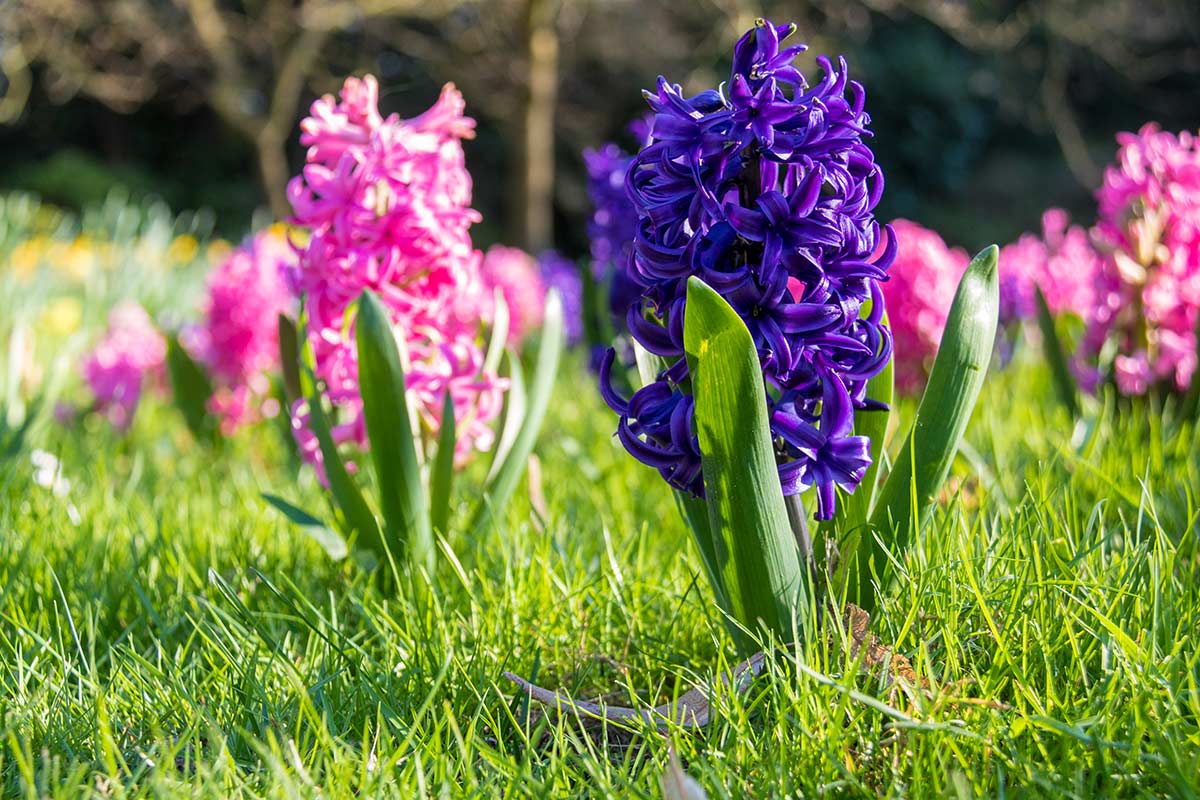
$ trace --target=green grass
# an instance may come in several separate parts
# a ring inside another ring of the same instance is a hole
[[[717,698],[717,721],[704,731],[582,733],[576,723],[532,710],[501,677],[506,669],[588,700],[603,695],[618,705],[665,702],[733,664],[734,649],[713,609],[699,560],[665,483],[624,454],[580,355],[565,362],[539,447],[547,512],[534,512],[524,483],[507,513],[483,530],[469,529],[470,503],[460,507],[438,557],[433,596],[387,596],[350,561],[336,563],[259,497],[267,490],[315,511],[326,507],[310,473],[296,470],[276,428],[266,423],[214,451],[192,442],[177,411],[153,399],[143,404],[130,434],[119,437],[95,419],[73,428],[43,426],[33,444],[60,457],[71,488],[62,498],[37,483],[27,450],[0,467],[0,795],[17,797],[566,796],[655,797],[671,746],[711,797],[844,796],[1196,796],[1200,782],[1200,550],[1197,546],[1200,428],[1172,403],[1109,403],[1087,437],[1058,408],[1049,375],[1027,347],[1012,366],[990,376],[942,506],[884,591],[872,629],[929,680],[931,693],[908,696],[856,667],[841,644],[826,641],[775,662],[744,696]],[[70,290],[45,277],[29,287],[0,275],[2,295],[33,321],[44,301],[67,292],[82,299],[84,326],[94,331],[119,284],[136,288],[152,311],[186,313],[195,297],[171,288],[198,285],[199,272],[145,279],[140,267]],[[42,335],[37,346],[43,361],[62,344]],[[459,485],[478,487],[485,464],[476,464]]]
[[[15,796],[499,796],[655,796],[671,743],[711,797],[810,795],[1194,795],[1200,767],[1200,660],[1195,647],[1200,605],[1195,523],[1200,444],[1196,428],[1136,406],[1109,412],[1089,452],[1077,456],[1045,374],[1023,366],[992,376],[969,439],[989,477],[966,481],[907,559],[873,626],[937,688],[913,701],[854,669],[840,647],[822,645],[803,655],[804,670],[777,663],[744,697],[721,699],[718,720],[709,730],[600,740],[568,721],[534,720],[500,677],[508,669],[587,698],[615,691],[621,704],[666,700],[731,663],[732,647],[710,612],[699,563],[664,485],[611,441],[612,419],[592,393],[574,390],[589,379],[577,359],[567,364],[540,449],[549,511],[540,521],[522,492],[500,527],[474,532],[456,525],[437,570],[438,591],[425,607],[382,594],[350,563],[334,564],[259,499],[260,490],[288,491],[318,509],[321,497],[308,476],[296,480],[274,429],[251,431],[217,454],[190,443],[174,410],[149,403],[125,439],[98,427],[49,431],[42,446],[59,453],[72,488],[64,499],[35,484],[24,461],[6,470],[0,516],[0,788]]]

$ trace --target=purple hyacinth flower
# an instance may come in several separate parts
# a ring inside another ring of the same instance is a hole
[[[660,78],[647,100],[653,114],[649,139],[625,167],[625,203],[637,217],[628,223],[632,242],[626,273],[638,292],[626,313],[627,328],[639,345],[668,362],[656,380],[625,400],[611,383],[612,351],[600,363],[602,397],[619,416],[618,437],[633,456],[658,470],[673,487],[703,497],[704,485],[683,341],[687,279],[697,275],[724,297],[744,321],[759,351],[781,484],[786,496],[814,488],[817,519],[831,519],[836,509],[837,489],[854,492],[871,463],[868,439],[853,434],[855,415],[886,407],[866,394],[867,383],[891,360],[892,336],[884,323],[881,284],[895,255],[894,236],[873,215],[883,191],[883,176],[866,141],[870,134],[863,87],[848,79],[846,61],[819,58],[823,78],[812,88],[792,61],[805,47],[780,45],[796,28],[760,20],[736,45],[727,95],[715,89],[687,98],[679,86]]]

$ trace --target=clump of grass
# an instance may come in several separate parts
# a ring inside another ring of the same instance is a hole
[[[1077,446],[1045,371],[1021,362],[990,378],[955,473],[959,478],[927,532],[899,565],[872,627],[931,683],[930,695],[896,693],[833,646],[809,652],[802,670],[775,663],[745,696],[720,699],[717,722],[699,734],[676,729],[611,748],[567,720],[532,713],[499,676],[507,669],[586,698],[612,692],[621,704],[667,701],[737,659],[709,609],[698,562],[666,487],[621,452],[597,398],[576,388],[589,379],[579,358],[565,366],[540,449],[548,508],[539,516],[522,490],[508,512],[482,530],[467,529],[469,509],[458,508],[437,565],[438,593],[425,599],[385,596],[350,563],[335,564],[262,502],[258,494],[290,479],[282,442],[269,425],[245,433],[218,457],[187,439],[173,410],[148,404],[125,439],[99,429],[49,430],[40,445],[59,456],[73,488],[64,499],[37,485],[25,462],[12,464],[0,482],[0,781],[5,794],[246,797],[304,795],[654,796],[673,744],[689,772],[714,796],[957,794],[1189,795],[1200,772],[1200,659],[1193,644],[1200,601],[1196,539],[1200,441],[1195,424],[1148,404],[1108,410],[1087,442]],[[302,476],[299,499],[318,505],[318,488]]]

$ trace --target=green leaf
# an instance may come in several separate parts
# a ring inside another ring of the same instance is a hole
[[[863,542],[872,535],[867,525],[878,492],[887,430],[891,414],[890,408],[894,398],[894,360],[889,360],[883,370],[868,382],[866,397],[889,405],[889,410],[873,411],[856,410],[854,422],[854,434],[869,437],[872,462],[861,483],[853,493],[846,494],[839,491],[838,506],[833,519],[817,525],[814,546],[814,555],[818,563],[824,563],[828,538],[833,537],[836,542],[841,565],[849,565],[859,558],[868,558],[870,545]]]
[[[280,313],[277,318],[277,322],[281,369],[283,380],[284,395],[289,406],[303,395],[300,376],[299,337],[295,322],[285,314]]]
[[[879,536],[871,538],[871,558],[854,560],[850,590],[852,599],[869,612],[874,607],[873,573],[883,579],[888,565],[887,549],[901,554],[926,520],[949,471],[983,385],[994,346],[998,315],[998,249],[994,245],[979,253],[971,262],[959,284],[931,373],[912,429],[877,500],[871,516],[871,526]]]
[[[808,589],[781,491],[767,415],[767,405],[761,366],[751,335],[734,310],[720,296],[697,277],[689,278],[684,327],[684,341],[695,401],[695,422],[699,440],[715,562],[721,575],[733,618],[751,631],[763,626],[786,641],[792,640],[796,628],[807,629]],[[746,636],[736,636],[742,651],[755,646]]]
[[[262,498],[282,513],[290,521],[323,548],[329,557],[336,561],[345,558],[348,553],[348,548],[344,539],[335,531],[330,528],[320,519],[278,496],[262,492]]]
[[[477,507],[471,528],[483,528],[493,517],[502,514],[527,466],[528,459],[542,425],[553,389],[558,367],[566,343],[562,304],[557,291],[552,289],[547,295],[545,315],[537,359],[530,389],[528,408],[512,446],[494,477],[487,485],[484,498]]]
[[[360,392],[363,400],[363,414],[379,489],[380,505],[384,520],[384,544],[395,558],[407,557],[410,563],[432,571],[434,555],[432,530],[408,402],[405,379],[399,351],[388,314],[378,297],[368,290],[361,295],[355,325],[358,355]]]
[[[381,563],[387,563],[387,550],[373,512],[347,470],[330,432],[329,422],[322,405],[315,378],[306,368],[303,382],[309,390],[305,400],[309,411],[309,426],[318,441],[327,481],[335,506],[341,515],[346,536],[356,535],[355,544],[364,547],[373,552]]]
[[[853,493],[841,498],[834,519],[834,529],[843,533],[863,525],[867,522],[877,493],[886,435],[891,413],[890,408],[894,398],[894,360],[889,359],[883,370],[868,382],[865,397],[888,405],[889,411],[855,411],[853,435],[867,436],[870,441],[871,464],[861,483]],[[886,314],[883,319],[884,325],[888,322]]]
[[[513,351],[507,350],[504,362],[507,371],[500,375],[509,379],[509,386],[497,426],[500,432],[492,452],[486,483],[493,481],[505,461],[507,455],[515,442],[525,416],[527,404],[527,393],[520,358]]]
[[[485,357],[483,369],[485,373],[494,372],[500,365],[500,361],[505,352],[510,324],[510,312],[501,290],[497,287],[494,291],[494,311],[492,323],[492,334]]]
[[[444,397],[437,450],[431,474],[430,492],[431,523],[434,530],[446,533],[451,510],[452,489],[454,477],[454,462],[456,439],[456,422],[452,395],[448,390]]]
[[[1040,287],[1035,287],[1035,296],[1038,324],[1041,334],[1044,357],[1051,371],[1053,382],[1059,399],[1073,420],[1079,417],[1078,387],[1071,373],[1062,343],[1057,331],[1054,319]]]
[[[217,442],[217,427],[215,419],[207,411],[207,402],[213,392],[213,385],[205,370],[194,360],[180,344],[177,337],[172,335],[168,339],[167,365],[174,403],[181,412],[190,431],[198,441],[209,443]]]
[[[665,360],[658,356],[649,352],[639,343],[634,340],[633,344],[636,364],[639,378],[643,387],[657,381],[658,375],[666,366]]]

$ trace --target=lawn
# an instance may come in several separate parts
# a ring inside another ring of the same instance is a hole
[[[439,548],[433,593],[387,593],[351,560],[336,562],[260,498],[263,491],[284,494],[311,510],[325,507],[311,470],[298,468],[275,425],[260,423],[214,449],[193,442],[176,409],[159,400],[145,402],[125,436],[94,420],[42,429],[34,444],[59,458],[70,489],[56,493],[25,451],[2,466],[0,483],[0,792],[27,797],[657,796],[671,749],[710,797],[839,796],[1195,796],[1200,765],[1200,590],[1197,540],[1200,428],[1172,403],[1109,401],[1076,429],[1059,405],[1034,347],[1018,345],[1015,360],[989,378],[940,508],[884,593],[871,629],[910,661],[927,688],[897,684],[855,660],[843,640],[829,635],[774,660],[743,695],[717,694],[714,722],[703,730],[583,730],[572,716],[544,712],[501,676],[507,670],[581,698],[628,705],[662,703],[732,667],[738,658],[714,611],[697,555],[665,484],[623,452],[582,353],[565,361],[536,451],[542,469],[532,492],[526,480],[501,521],[471,530],[465,505]]]

